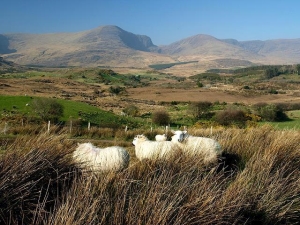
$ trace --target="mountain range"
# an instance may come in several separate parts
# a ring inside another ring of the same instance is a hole
[[[101,26],[91,30],[73,33],[59,33],[37,34],[18,33],[4,34],[0,34],[0,56],[5,59],[21,65],[32,65],[52,67],[79,66],[91,67],[100,66],[123,67],[135,67],[146,68],[152,64],[157,64],[192,61],[196,61],[199,63],[185,64],[185,66],[193,66],[195,69],[204,66],[207,68],[225,68],[240,67],[261,64],[296,64],[300,63],[300,39],[280,39],[263,41],[259,40],[241,41],[233,39],[219,39],[209,35],[204,34],[200,34],[183,39],[168,45],[158,46],[153,43],[150,37],[131,33],[116,26]]]

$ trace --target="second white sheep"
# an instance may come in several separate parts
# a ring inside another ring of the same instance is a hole
[[[136,157],[140,160],[147,159],[156,160],[154,159],[169,158],[173,154],[175,153],[177,148],[179,148],[173,142],[169,141],[151,141],[144,135],[136,135],[134,138],[132,143],[135,147],[135,151]]]
[[[167,135],[165,134],[159,135],[161,134],[157,134],[155,137],[155,140],[158,141],[166,141],[167,139]]]

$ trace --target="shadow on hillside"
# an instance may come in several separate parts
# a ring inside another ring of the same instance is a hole
[[[7,54],[16,52],[16,50],[14,49],[9,49],[9,42],[8,38],[3,35],[0,34],[0,54]]]

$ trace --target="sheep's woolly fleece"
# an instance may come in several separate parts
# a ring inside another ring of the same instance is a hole
[[[155,137],[155,140],[158,141],[166,141],[167,139],[167,135],[165,134],[159,135],[161,134],[157,134]]]
[[[173,142],[169,141],[150,141],[146,136],[142,135],[137,135],[133,140],[133,145],[135,145],[135,151],[136,157],[140,160],[147,159],[156,160],[154,159],[166,158],[170,157],[175,151],[178,147]]]
[[[210,138],[193,136],[189,135],[186,131],[177,131],[173,132],[174,136],[172,136],[172,142],[177,144],[183,151],[184,152],[193,156],[197,155],[201,155],[203,158],[204,162],[213,162],[217,161],[219,154],[220,156],[222,152],[221,145],[215,140]]]
[[[93,171],[117,171],[128,167],[129,162],[130,158],[129,154],[125,148],[118,146],[114,146],[103,148],[99,148],[90,143],[81,143],[83,144],[78,144],[78,146],[74,152],[73,155],[74,160],[82,166],[87,169],[91,169]]]

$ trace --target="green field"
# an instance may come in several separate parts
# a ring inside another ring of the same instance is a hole
[[[286,113],[290,119],[289,121],[279,122],[269,122],[266,124],[269,124],[278,129],[295,129],[300,130],[300,110],[291,110],[293,111],[289,111]]]
[[[81,119],[83,121],[90,122],[99,126],[103,125],[116,126],[124,126],[129,124],[133,126],[137,126],[137,122],[131,118],[127,118],[115,115],[114,113],[102,110],[96,107],[89,105],[85,103],[66,100],[58,99],[56,100],[63,106],[64,110],[63,116],[61,119],[62,122],[66,122],[72,119],[73,120]],[[27,96],[0,96],[0,110],[2,117],[19,114],[25,116],[35,116],[34,112],[30,105],[34,98]]]
[[[31,107],[26,106],[26,104],[29,104],[32,100],[32,98],[28,96],[0,96],[0,111],[3,112],[18,112],[24,114],[31,113],[32,111]]]
[[[145,122],[143,118],[137,117],[125,117],[119,116],[115,114],[90,105],[86,103],[60,99],[56,100],[63,106],[64,110],[63,116],[59,119],[63,122],[66,122],[72,120],[80,120],[84,122],[90,122],[95,125],[104,126],[120,127],[125,126],[138,127],[142,126]],[[36,115],[31,106],[31,101],[37,97],[23,96],[5,96],[1,95],[0,98],[0,109],[1,117],[4,118],[7,116],[19,115],[26,116],[36,116]],[[287,111],[286,113],[291,120],[280,122],[259,122],[259,124],[268,124],[278,129],[300,129],[300,110]],[[180,104],[176,106],[176,111],[171,106],[169,110],[172,119],[172,123],[176,125],[193,125],[193,121],[191,117],[182,116],[185,113],[187,113],[187,108],[182,109]],[[184,122],[181,118],[185,118]]]

